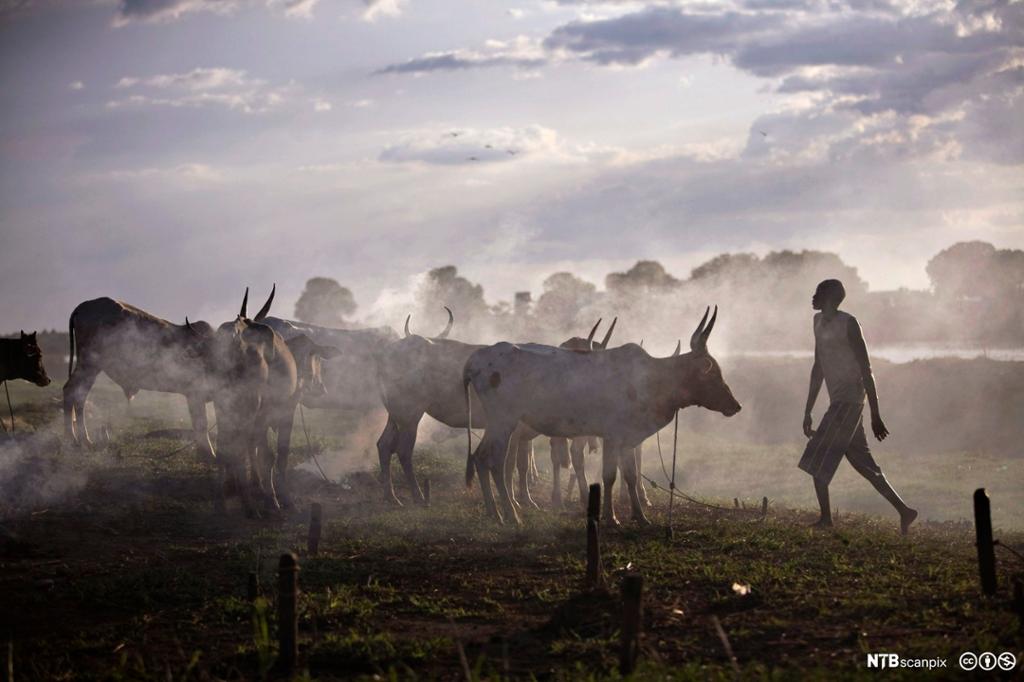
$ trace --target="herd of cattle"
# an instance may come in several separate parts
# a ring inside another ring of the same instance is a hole
[[[342,331],[268,316],[276,289],[252,318],[248,317],[248,289],[236,318],[216,328],[204,322],[172,323],[123,302],[103,297],[77,305],[69,320],[69,377],[62,391],[65,437],[77,445],[90,442],[85,410],[88,393],[100,372],[106,373],[131,399],[140,389],[176,393],[187,399],[196,446],[203,457],[218,463],[223,478],[217,505],[222,509],[228,492],[237,491],[247,516],[292,506],[287,481],[289,446],[296,405],[367,412],[384,405],[388,418],[377,444],[385,496],[397,503],[391,476],[391,457],[397,453],[413,499],[423,502],[412,461],[419,423],[425,413],[450,427],[467,428],[467,486],[478,475],[486,509],[494,518],[519,523],[518,507],[535,504],[529,490],[533,439],[542,435],[551,438],[554,504],[561,504],[559,472],[571,463],[584,501],[587,485],[582,456],[601,439],[605,523],[617,523],[611,491],[620,470],[635,521],[647,523],[643,508],[649,504],[639,475],[641,442],[668,424],[679,409],[695,404],[730,416],[741,410],[706,345],[718,315],[707,310],[690,340],[690,352],[656,359],[635,343],[608,349],[615,320],[601,342],[595,341],[600,319],[586,338],[574,337],[558,347],[531,343],[474,345],[447,338],[455,320],[450,309],[447,327],[434,338],[410,333],[407,317],[403,338],[389,328]],[[49,383],[34,333],[0,342],[0,380],[23,378],[44,387]],[[206,404],[212,401],[216,420],[216,447],[211,443]],[[485,430],[475,451],[472,446],[473,428]],[[268,446],[268,429],[276,432],[276,451]]]

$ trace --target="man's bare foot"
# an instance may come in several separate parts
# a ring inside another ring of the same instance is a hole
[[[901,535],[908,535],[910,525],[915,521],[918,515],[918,511],[908,508],[901,515]]]
[[[809,528],[814,529],[829,529],[833,527],[833,523],[831,518],[821,518],[814,523],[809,525]]]

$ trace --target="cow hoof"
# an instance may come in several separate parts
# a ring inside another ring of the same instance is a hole
[[[602,521],[602,525],[606,528],[619,528],[621,525],[617,518],[613,516],[609,517],[605,517]]]
[[[396,507],[404,507],[403,503],[393,494],[385,496],[385,502],[390,505]]]
[[[651,526],[651,522],[642,513],[638,515],[634,515],[633,519],[636,524],[643,527]]]

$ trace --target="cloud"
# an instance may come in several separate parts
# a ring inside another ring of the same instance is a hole
[[[434,52],[400,63],[389,65],[379,70],[377,74],[422,74],[434,71],[446,71],[503,66],[529,70],[537,69],[550,61],[539,42],[526,36],[519,36],[511,41],[487,41],[482,49],[478,50],[463,49],[443,52]]]
[[[160,74],[147,77],[123,77],[114,86],[116,90],[133,91],[130,95],[108,102],[108,108],[152,106],[185,107],[218,106],[247,113],[262,113],[278,107],[285,103],[294,87],[290,86],[271,86],[264,80],[251,77],[243,70],[216,67],[211,69],[202,67],[181,73]]]
[[[420,163],[445,166],[501,164],[530,159],[544,159],[549,161],[570,162],[593,160],[614,160],[621,150],[593,145],[571,144],[549,128],[535,125],[522,128],[419,130],[404,134],[400,141],[384,148],[379,157],[380,161],[392,163]]]
[[[85,85],[83,81],[78,80],[71,82],[68,86],[68,88],[73,91],[80,91],[84,89]]]
[[[367,21],[372,22],[380,18],[400,16],[404,4],[403,0],[362,0],[364,7],[362,14],[362,18]]]
[[[514,67],[536,73],[546,66],[575,60],[603,67],[638,67],[655,60],[707,55],[766,82],[766,89],[783,98],[778,110],[753,123],[747,156],[768,154],[776,159],[846,153],[864,153],[946,155],[1011,164],[1024,162],[1024,127],[1011,121],[1024,103],[1024,2],[993,0],[953,3],[942,0],[851,0],[843,4],[824,0],[736,0],[724,3],[665,3],[637,8],[637,4],[562,0],[560,4],[610,8],[607,16],[574,20],[551,31],[541,42],[523,36],[511,44],[489,41],[479,48],[433,53],[381,69],[378,73],[409,74],[481,68]],[[754,133],[759,126],[771,126],[775,134],[765,137]]]
[[[285,17],[307,19],[312,17],[313,10],[320,0],[120,0],[117,14],[114,21],[114,26],[123,26],[133,22],[148,22],[155,23],[175,21],[192,14],[206,13],[229,15],[241,9],[262,6],[281,11]]]

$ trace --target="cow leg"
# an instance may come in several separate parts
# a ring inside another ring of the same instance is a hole
[[[530,483],[533,485],[538,485],[541,479],[539,469],[537,465],[535,454],[532,445],[532,439],[530,440],[529,459],[529,471]]]
[[[417,436],[418,424],[418,419],[408,427],[404,427],[399,430],[397,453],[402,467],[412,496],[415,502],[422,505],[427,504],[416,479],[413,464],[413,454]]]
[[[273,489],[282,508],[288,510],[295,509],[288,485],[288,465],[290,453],[290,444],[294,421],[294,408],[293,406],[290,418],[283,418],[278,425],[277,432],[277,449],[276,458],[271,472],[273,484]]]
[[[401,507],[401,503],[395,495],[391,473],[391,456],[397,450],[399,429],[396,420],[389,414],[387,422],[377,442],[377,446],[381,473],[381,482],[384,487],[385,500]]]
[[[582,504],[586,506],[588,502],[589,491],[588,490],[588,482],[585,470],[585,461],[584,457],[585,453],[586,439],[578,438],[574,438],[571,443],[570,450],[570,456],[572,465]]]
[[[624,486],[628,491],[633,514],[633,520],[642,525],[651,525],[644,513],[638,491],[638,481],[639,477],[638,462],[636,455],[636,448],[628,447],[618,447],[620,466],[623,473],[624,481]]]
[[[511,437],[515,429],[515,424],[505,428],[493,425],[489,425],[477,452],[477,459],[490,474],[494,481],[505,517],[517,526],[521,525],[519,517],[514,506],[506,480],[505,467],[510,447]],[[489,483],[485,488],[485,505],[489,491]],[[493,499],[490,504],[494,505]]]
[[[215,456],[209,436],[209,429],[206,411],[206,400],[201,396],[193,394],[186,396],[188,407],[193,428],[194,437],[199,458],[205,463],[209,463],[215,461]]]
[[[638,477],[638,491],[641,504],[645,507],[651,507],[653,506],[647,492],[643,476],[642,455],[643,444],[641,443],[635,447],[635,454],[636,466]]]
[[[480,460],[476,460],[476,467],[478,478],[480,485],[486,513],[500,524],[503,523],[502,517],[496,506],[490,482],[490,473],[485,463]]]
[[[531,472],[535,467],[533,447],[533,438],[522,437],[514,441],[512,445],[515,451],[516,463],[519,473],[519,480],[518,501],[535,509],[540,509],[539,505],[533,500],[529,488],[531,477]]]
[[[514,434],[509,443],[509,452],[507,452],[502,465],[503,469],[504,479],[509,487],[512,498],[512,504],[517,510],[521,509],[519,502],[517,498],[519,492],[515,483],[515,473],[518,463],[518,441]]]
[[[561,489],[560,477],[561,469],[568,466],[569,455],[568,450],[568,441],[564,438],[551,438],[550,443],[552,474],[552,496],[551,500],[553,507],[557,508],[561,507],[563,503]]]
[[[255,423],[252,435],[252,441],[249,449],[251,465],[253,476],[252,480],[254,492],[261,498],[264,510],[271,513],[280,512],[281,506],[276,494],[273,471],[274,465],[274,454],[270,448],[268,437],[269,421],[266,415],[258,414]],[[281,419],[275,419],[275,426],[279,425]]]
[[[612,491],[615,482],[618,465],[618,445],[606,439],[602,451],[602,473],[604,488],[603,494],[604,500],[604,505],[602,523],[608,526],[619,526],[615,513]]]
[[[86,424],[85,403],[88,395],[98,375],[100,370],[92,367],[87,364],[79,364],[63,388],[63,400],[65,427],[65,433],[74,445],[93,445]]]

